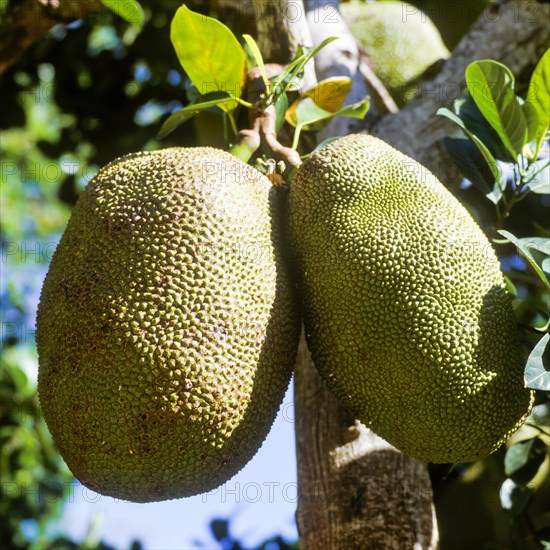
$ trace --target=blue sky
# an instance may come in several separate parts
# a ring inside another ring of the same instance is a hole
[[[100,521],[98,534],[103,540],[120,549],[128,548],[133,539],[139,538],[147,550],[178,550],[200,548],[193,542],[199,540],[209,548],[217,548],[207,525],[213,517],[226,517],[231,519],[232,534],[250,548],[277,533],[292,541],[297,538],[294,516],[297,502],[296,467],[294,431],[294,411],[292,384],[287,393],[271,432],[259,451],[243,470],[216,491],[190,498],[145,504],[130,503],[99,495],[79,484],[74,487],[74,496],[67,505],[60,524],[60,528],[78,540],[82,540],[94,518]]]

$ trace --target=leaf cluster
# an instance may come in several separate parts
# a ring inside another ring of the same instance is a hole
[[[550,194],[550,164],[548,148],[550,113],[550,50],[546,50],[533,72],[525,99],[515,94],[515,77],[505,65],[491,60],[474,61],[466,69],[466,86],[460,98],[455,101],[452,111],[443,107],[437,113],[450,119],[462,129],[464,137],[443,140],[446,150],[466,178],[494,204],[496,211],[496,221],[493,227],[493,242],[504,247],[513,245],[524,262],[523,271],[530,270],[530,285],[526,286],[519,272],[510,271],[509,288],[515,297],[516,311],[521,318],[521,311],[534,308],[538,310],[536,321],[523,325],[526,330],[526,341],[533,342],[532,334],[538,334],[526,361],[525,372],[526,385],[536,391],[537,399],[531,417],[506,450],[503,463],[504,480],[500,489],[501,507],[508,512],[517,531],[520,527],[527,530],[526,540],[539,540],[541,545],[549,537],[550,528],[539,530],[530,525],[530,509],[538,487],[545,478],[544,469],[550,455],[550,419],[548,414],[550,402],[550,321],[550,239],[547,231],[539,227],[538,234],[528,237],[518,237],[505,228],[512,212],[521,211],[521,202],[528,197],[538,197],[547,201]]]
[[[508,217],[517,204],[531,194],[550,196],[550,160],[543,146],[548,141],[550,117],[550,48],[542,57],[533,72],[525,100],[515,94],[515,78],[507,66],[492,60],[482,60],[471,63],[466,70],[466,88],[461,96],[454,104],[454,112],[445,108],[439,109],[438,114],[445,116],[461,127],[465,137],[456,139],[447,138],[444,143],[448,153],[463,173],[496,206],[497,220],[493,230],[506,239],[493,241],[501,244],[512,243],[530,267],[546,295],[550,289],[550,238],[535,236],[519,238],[503,228]],[[528,386],[535,390],[550,391],[550,371],[545,367],[543,359],[548,353],[546,345],[548,339],[549,321],[547,312],[543,325],[530,327],[543,335],[529,357],[525,373]],[[517,297],[517,289],[511,280],[510,288]]]
[[[329,37],[314,48],[299,47],[293,60],[276,74],[270,77],[258,46],[252,36],[244,34],[242,45],[230,29],[217,20],[194,12],[185,6],[180,6],[171,23],[171,39],[181,65],[194,86],[194,97],[190,104],[169,116],[160,129],[158,137],[162,139],[184,122],[200,112],[214,109],[228,121],[233,136],[226,136],[226,141],[235,143],[238,132],[236,112],[240,108],[250,109],[253,116],[260,115],[273,105],[275,112],[274,134],[278,134],[285,121],[295,129],[291,150],[297,150],[302,130],[317,131],[336,116],[363,118],[370,107],[368,98],[352,105],[343,106],[351,87],[351,80],[347,77],[335,77],[324,80],[303,93],[299,92],[306,65],[318,52],[337,37]],[[251,101],[246,89],[248,76],[253,68],[257,68],[261,78],[260,92]],[[237,145],[230,150],[246,162],[254,151],[244,150]],[[298,97],[293,101],[289,98],[298,91]]]

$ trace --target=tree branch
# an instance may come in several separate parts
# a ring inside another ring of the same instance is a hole
[[[107,8],[98,0],[25,0],[7,11],[0,25],[0,74],[4,73],[18,58],[25,50],[52,28],[59,24],[66,24],[94,13],[101,12]]]

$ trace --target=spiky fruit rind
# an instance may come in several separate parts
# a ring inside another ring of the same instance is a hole
[[[40,361],[39,392],[42,411],[58,448],[73,473],[87,486],[103,494],[140,502],[189,496],[215,488],[241,469],[260,447],[272,423],[290,379],[299,330],[299,317],[294,303],[292,286],[283,263],[279,213],[282,196],[259,172],[225,152],[209,148],[174,148],[134,154],[116,160],[101,170],[82,193],[54,256],[42,290],[37,319],[37,341]]]
[[[290,239],[300,274],[306,336],[316,367],[331,390],[362,421],[404,453],[431,462],[473,461],[494,451],[523,423],[530,409],[531,393],[524,387],[522,358],[514,314],[499,263],[489,242],[467,211],[426,168],[375,137],[353,134],[333,142],[306,159],[292,183],[289,198]]]

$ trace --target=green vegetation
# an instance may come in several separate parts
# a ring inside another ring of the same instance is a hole
[[[173,148],[130,155],[113,161],[95,177],[81,195],[51,263],[42,292],[37,320],[37,340],[40,366],[38,382],[41,407],[56,444],[69,467],[81,482],[98,492],[139,503],[193,495],[215,488],[239,471],[257,451],[269,431],[290,379],[300,328],[291,284],[282,261],[279,211],[281,196],[264,175],[223,151],[210,148]]]

